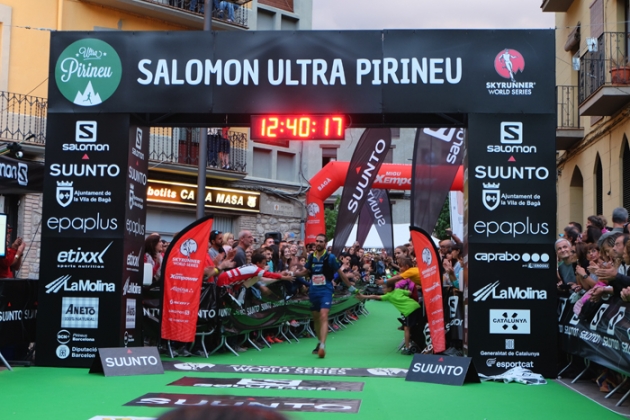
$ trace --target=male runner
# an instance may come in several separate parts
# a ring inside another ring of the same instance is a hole
[[[316,335],[319,341],[317,347],[313,350],[313,354],[318,354],[319,358],[325,358],[325,346],[328,330],[328,315],[332,303],[334,274],[338,273],[340,278],[349,289],[351,293],[357,291],[350,283],[343,272],[339,263],[334,255],[326,251],[326,246],[327,240],[325,234],[322,233],[317,235],[315,245],[315,252],[308,259],[303,270],[294,273],[294,276],[300,277],[310,274],[312,283],[309,289],[309,297]]]

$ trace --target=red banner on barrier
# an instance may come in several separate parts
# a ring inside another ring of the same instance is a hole
[[[213,222],[212,217],[207,217],[198,220],[184,229],[181,233],[176,236],[164,257],[162,276],[164,283],[163,306],[161,332],[162,339],[186,342],[193,342],[195,338],[201,287],[203,279],[203,272],[206,261],[210,232]]]
[[[435,245],[429,235],[422,229],[410,227],[412,241],[416,254],[417,264],[421,279],[422,291],[434,353],[440,353],[446,350],[444,319],[441,278],[440,262]]]

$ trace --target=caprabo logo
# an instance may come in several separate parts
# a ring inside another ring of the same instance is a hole
[[[86,38],[75,42],[66,48],[58,58],[55,69],[55,77],[58,88],[65,98],[79,106],[95,106],[107,100],[118,88],[122,74],[122,66],[120,58],[114,49],[107,43],[101,40],[90,38]]]

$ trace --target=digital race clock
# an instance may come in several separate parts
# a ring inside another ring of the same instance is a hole
[[[344,115],[252,115],[251,120],[250,139],[255,140],[271,141],[280,140],[344,140],[346,125]]]

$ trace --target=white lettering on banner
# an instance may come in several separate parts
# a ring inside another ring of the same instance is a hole
[[[52,293],[57,293],[63,288],[64,291],[71,292],[108,292],[110,293],[115,292],[115,283],[110,283],[104,282],[100,279],[95,281],[89,280],[83,280],[83,279],[69,283],[72,276],[70,275],[64,275],[52,281],[45,286],[47,294]]]
[[[17,181],[19,185],[26,186],[28,185],[28,166],[22,162],[18,162],[17,165],[6,163],[0,163],[0,178],[13,179]]]
[[[129,165],[128,173],[129,179],[130,179],[140,184],[145,185],[147,184],[147,175],[130,166]]]
[[[355,188],[355,192],[353,192],[352,199],[349,200],[347,208],[353,215],[358,210],[359,202],[363,197],[365,188],[368,186],[372,173],[376,168],[375,164],[371,163],[374,161],[377,164],[380,160],[379,155],[383,153],[387,144],[385,140],[380,139],[376,143],[368,161],[364,163],[366,165],[361,174],[362,181],[358,182]]]
[[[512,222],[506,221],[502,222],[488,221],[490,222],[478,221],[474,223],[474,232],[481,234],[486,234],[486,237],[496,234],[510,235],[515,238],[520,235],[545,235],[549,233],[548,223],[533,223],[529,221],[529,217],[527,217],[525,222]]]
[[[62,251],[57,254],[57,268],[104,268],[104,262],[103,257],[113,243],[113,240],[101,252],[83,251],[81,247],[78,247],[76,251],[73,248],[68,251]]]
[[[500,281],[496,281],[485,286],[473,293],[474,301],[476,302],[481,301],[485,301],[489,298],[494,299],[505,299],[528,300],[547,300],[547,290],[538,290],[528,287],[523,289],[519,287],[509,287],[506,289],[498,289]]]
[[[534,166],[525,167],[507,166],[509,167],[497,166],[492,167],[480,165],[475,167],[475,178],[482,179],[511,179],[532,180],[536,179],[541,180],[546,180],[549,176],[549,170],[544,167],[532,167]]]
[[[412,372],[419,373],[417,372],[424,373],[459,376],[464,373],[464,369],[460,366],[448,365],[440,365],[424,363],[414,363],[412,368]]]
[[[438,129],[424,128],[423,132],[433,137],[446,142],[450,143],[453,139],[453,135],[455,134],[456,141],[453,142],[450,149],[446,159],[446,163],[455,164],[458,156],[461,150],[464,140],[464,136],[465,130],[462,128],[457,129],[455,128],[442,128]]]
[[[372,212],[373,217],[376,222],[378,226],[383,226],[387,223],[379,207],[379,202],[376,200],[379,198],[374,195],[373,190],[370,190],[368,194],[367,203],[369,207]],[[385,194],[387,193],[382,193]]]
[[[316,58],[312,59],[268,59],[265,67],[258,59],[230,60],[191,59],[184,61],[162,59],[154,60],[144,58],[138,61],[137,69],[143,76],[136,79],[140,85],[185,85],[196,86],[202,84],[208,86],[212,84],[219,86],[224,84],[232,86],[253,84],[258,87],[261,77],[261,69],[267,69],[266,79],[272,86],[347,85],[347,79],[343,61],[340,57],[328,60]],[[461,57],[426,57],[396,58],[386,57],[382,59],[359,58],[352,64],[356,66],[356,84],[361,86],[366,78],[371,85],[391,84],[459,84],[463,74],[463,63]]]
[[[142,293],[142,289],[141,286],[134,282],[130,282],[130,277],[128,277],[124,285],[123,286],[123,296],[127,294],[127,293],[132,294],[138,294],[138,295]]]
[[[117,177],[120,173],[120,166],[113,164],[61,164],[55,163],[50,165],[50,176],[64,176],[66,177],[71,176],[82,177],[84,176],[103,177],[107,176],[112,177]]]
[[[152,356],[130,356],[126,357],[109,357],[105,358],[105,362],[107,367],[139,366],[158,365],[158,361],[156,357]]]
[[[20,321],[32,319],[36,319],[37,309],[25,309],[23,310],[18,310],[0,311],[0,322]]]
[[[145,230],[145,225],[140,222],[142,221],[138,220],[137,222],[129,219],[127,219],[126,222],[126,231],[130,234],[134,235],[135,236],[144,236]]]
[[[47,220],[47,227],[52,230],[56,230],[60,233],[65,230],[71,229],[86,233],[93,230],[101,230],[103,231],[114,230],[118,229],[117,218],[105,219],[101,219],[100,213],[97,213],[96,218],[88,217],[89,218],[77,217],[73,218],[63,217],[62,218],[52,217]],[[144,235],[144,230],[141,234]]]

